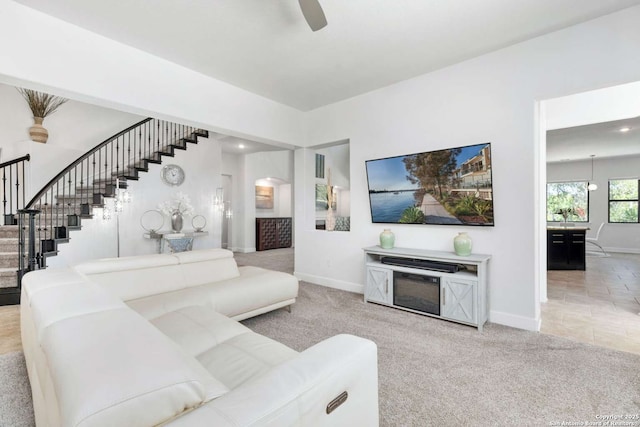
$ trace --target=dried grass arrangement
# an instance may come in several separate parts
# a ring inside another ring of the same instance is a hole
[[[34,117],[39,117],[44,118],[53,113],[63,104],[68,101],[68,99],[28,89],[18,88],[19,93],[23,96],[32,112]]]
[[[66,98],[59,97],[29,89],[17,88],[17,89],[26,101],[34,116],[34,125],[28,129],[32,141],[43,143],[46,143],[48,138],[48,131],[42,125],[44,118],[52,114],[63,104],[68,101]]]

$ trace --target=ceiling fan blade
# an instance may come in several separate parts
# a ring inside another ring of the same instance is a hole
[[[300,7],[303,14],[312,31],[317,31],[323,28],[327,25],[327,21],[324,13],[320,4],[318,0],[299,0]]]

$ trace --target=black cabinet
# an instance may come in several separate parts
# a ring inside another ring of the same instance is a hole
[[[280,217],[278,218],[256,218],[256,250],[260,251],[264,250],[280,248],[287,248],[292,246],[292,218],[288,217]]]
[[[552,230],[547,230],[547,270],[585,270],[585,242],[586,230],[562,229],[554,229]]]

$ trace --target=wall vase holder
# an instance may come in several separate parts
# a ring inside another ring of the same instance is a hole
[[[44,118],[40,117],[34,117],[34,125],[29,128],[29,133],[32,141],[42,143],[46,143],[48,139],[48,133],[47,129],[42,126]]]

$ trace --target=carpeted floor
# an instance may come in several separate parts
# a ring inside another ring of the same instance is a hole
[[[349,333],[373,340],[378,346],[381,426],[424,426],[549,425],[554,421],[597,422],[603,414],[640,414],[640,356],[571,341],[562,338],[490,324],[480,334],[473,328],[364,302],[362,296],[302,282],[298,301],[290,314],[284,310],[279,310],[242,322],[257,332],[275,339],[299,351],[335,334]],[[250,254],[235,254],[239,264],[260,266],[289,272],[293,271],[293,250],[281,249]]]
[[[0,427],[30,427],[35,424],[31,398],[31,391],[28,379],[23,353],[21,352],[14,352],[6,354],[0,355]]]
[[[597,416],[640,413],[640,356],[579,343],[556,337],[489,324],[481,334],[473,328],[362,302],[362,296],[302,282],[298,301],[290,313],[281,309],[242,322],[257,332],[273,338],[297,350],[301,351],[324,339],[339,333],[349,333],[371,339],[378,345],[381,426],[426,426],[551,425],[553,421],[598,422]],[[33,423],[29,405],[29,392],[22,353],[13,353],[0,358],[0,426],[27,426]],[[277,250],[250,254],[237,254],[238,264],[267,266],[284,271],[293,271],[292,252]]]
[[[597,415],[640,413],[640,356],[570,341],[566,339],[489,324],[481,334],[473,328],[362,302],[362,296],[302,282],[299,297],[290,314],[282,309],[242,322],[257,332],[275,339],[299,351],[335,334],[348,333],[371,339],[378,345],[381,426],[427,426],[548,425],[554,421],[598,421]]]

